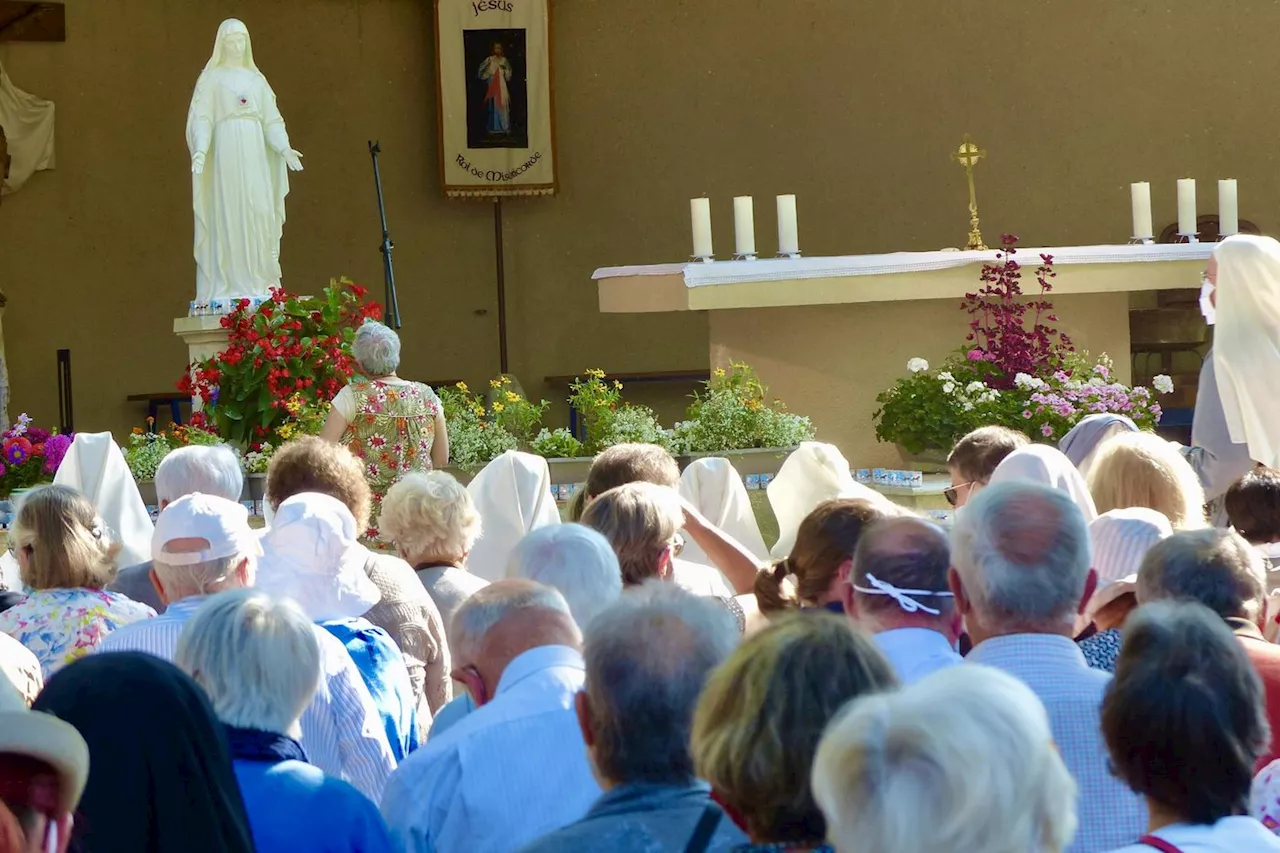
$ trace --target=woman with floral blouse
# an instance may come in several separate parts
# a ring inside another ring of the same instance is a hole
[[[23,600],[0,614],[0,631],[19,641],[37,656],[45,679],[68,664],[92,651],[108,634],[120,627],[156,615],[150,607],[102,588],[114,578],[117,544],[113,543],[92,504],[79,492],[64,486],[48,486],[29,493],[22,502],[11,536],[23,583],[30,589]]]
[[[347,446],[363,463],[373,495],[373,511],[367,538],[377,538],[377,522],[383,497],[392,485],[409,471],[428,471],[448,465],[449,444],[443,409],[439,399],[429,386],[399,378],[396,374],[400,358],[401,343],[397,333],[380,323],[368,320],[357,332],[352,346],[353,356],[361,373],[337,394],[321,435],[324,439]]]

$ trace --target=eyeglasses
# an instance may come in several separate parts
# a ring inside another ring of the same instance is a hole
[[[955,507],[959,497],[958,490],[962,488],[971,487],[979,483],[980,481],[969,482],[949,487],[943,491],[943,495],[950,506]]]

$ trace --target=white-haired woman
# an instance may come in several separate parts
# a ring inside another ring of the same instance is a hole
[[[584,631],[596,616],[622,594],[622,577],[618,559],[607,539],[596,531],[579,524],[557,524],[536,529],[523,538],[514,548],[506,568],[506,577],[528,579],[556,589],[565,597],[575,621]]]
[[[847,712],[828,727],[818,747],[812,773],[813,794],[826,819],[829,838],[839,853],[953,853],[972,850],[987,853],[1062,853],[1073,838],[1077,824],[1074,781],[1055,748],[1046,710],[1033,692],[1016,678],[985,666],[967,665],[942,670],[897,692],[856,699]]]
[[[418,577],[436,604],[446,627],[451,624],[453,614],[464,601],[489,583],[467,571],[467,558],[481,531],[481,518],[467,489],[448,473],[433,471],[407,475],[388,490],[383,509],[383,533],[385,538],[395,543],[399,555],[415,569]]]
[[[310,621],[298,605],[246,588],[211,597],[183,628],[174,659],[206,692],[226,734],[257,850],[298,849],[379,853],[392,850],[387,830],[375,804],[346,782],[329,776],[310,764],[299,742],[299,719],[318,688],[321,674],[320,648]]]
[[[391,485],[408,472],[430,470],[447,466],[449,458],[449,442],[443,408],[434,391],[428,385],[403,379],[396,375],[400,359],[401,344],[398,334],[381,323],[367,321],[356,333],[351,350],[361,376],[356,377],[336,395],[321,438],[347,446],[362,461],[373,493],[372,529],[376,532],[381,502]]]

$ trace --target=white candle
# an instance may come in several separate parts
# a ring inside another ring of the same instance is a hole
[[[779,254],[786,255],[799,254],[798,229],[796,195],[777,195],[778,240],[779,246]]]
[[[752,197],[734,197],[734,209],[736,248],[736,253],[741,256],[754,255],[756,251],[755,244],[753,201]]]
[[[1195,179],[1178,179],[1177,184],[1178,212],[1178,230],[1180,235],[1187,236],[1196,234],[1198,230],[1197,225],[1196,184]]]
[[[1140,240],[1154,237],[1152,222],[1150,186],[1148,182],[1131,183],[1131,195],[1133,230],[1132,237]]]
[[[692,199],[690,203],[691,210],[693,241],[693,256],[699,258],[710,258],[714,256],[712,237],[710,201],[706,197]]]
[[[1239,233],[1237,182],[1235,179],[1226,179],[1218,181],[1219,215],[1219,234],[1225,237]]]

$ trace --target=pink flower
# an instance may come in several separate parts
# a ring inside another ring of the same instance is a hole
[[[980,349],[976,348],[969,351],[966,356],[969,361],[984,361],[986,357],[984,352]]]
[[[1033,416],[1031,410],[1024,410],[1023,415],[1024,419],[1031,419]]]
[[[1047,438],[1052,436],[1053,432],[1053,427],[1047,423],[1042,425],[1041,430],[1043,436]]]

